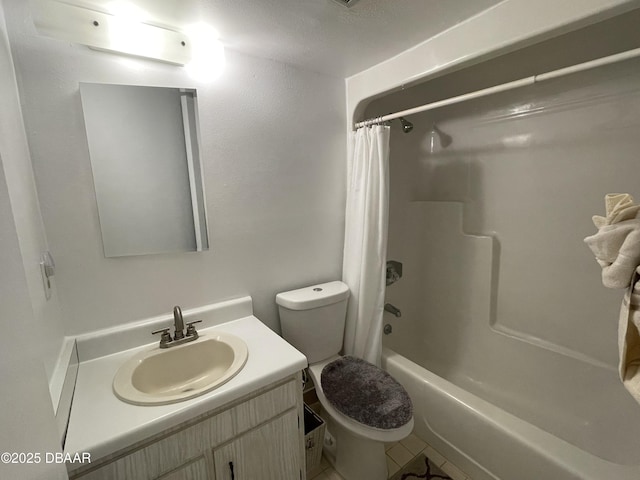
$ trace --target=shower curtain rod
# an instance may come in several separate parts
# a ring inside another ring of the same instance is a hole
[[[640,48],[630,50],[567,67],[517,80],[442,100],[394,113],[369,119],[355,123],[355,129],[378,124],[402,117],[446,106],[489,95],[539,83],[552,79],[610,64],[619,62],[640,56]]]

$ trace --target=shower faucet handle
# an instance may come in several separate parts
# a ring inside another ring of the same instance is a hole
[[[399,280],[402,276],[402,263],[397,261],[389,260],[386,264],[386,287],[394,283]]]

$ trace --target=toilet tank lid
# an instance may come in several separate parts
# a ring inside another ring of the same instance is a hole
[[[280,293],[276,295],[276,303],[281,306],[293,310],[305,310],[324,306],[339,302],[348,298],[350,294],[349,287],[344,283],[340,281],[335,281],[324,283],[286,292]]]

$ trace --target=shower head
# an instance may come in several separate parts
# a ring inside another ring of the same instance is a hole
[[[399,117],[402,127],[404,133],[408,133],[412,131],[414,127],[413,124],[402,117]]]
[[[433,154],[438,151],[446,148],[452,144],[453,140],[451,136],[447,134],[440,130],[436,124],[434,123],[431,130],[427,136],[427,145],[429,152]]]

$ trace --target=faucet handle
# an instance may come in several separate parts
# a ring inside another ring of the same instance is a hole
[[[193,325],[197,323],[201,323],[203,321],[201,320],[195,320],[197,321],[187,322],[187,326],[186,335],[187,337],[194,336],[194,334],[197,338],[197,332],[194,326]]]
[[[162,328],[152,332],[152,334],[156,334],[161,333],[160,347],[165,348],[172,340],[170,333],[170,328],[168,327],[166,328]]]

